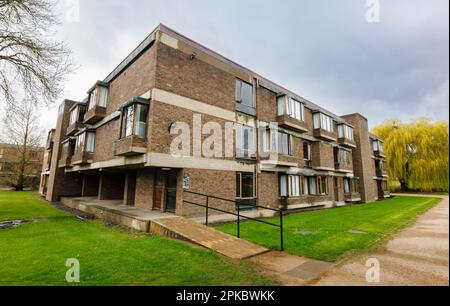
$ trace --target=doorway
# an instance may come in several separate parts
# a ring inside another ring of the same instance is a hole
[[[155,179],[153,197],[153,209],[158,210],[166,212],[176,213],[176,203],[177,181],[177,171],[172,169],[169,170],[157,169],[155,173]]]

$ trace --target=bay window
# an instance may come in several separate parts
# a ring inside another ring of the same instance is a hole
[[[88,110],[90,110],[97,106],[101,107],[106,108],[108,103],[108,89],[107,84],[100,82],[99,81],[89,93]]]
[[[76,136],[75,153],[75,154],[79,154],[83,152],[92,153],[94,152],[95,146],[95,132],[84,132]]]
[[[339,125],[338,130],[338,136],[339,138],[343,138],[354,141],[354,130],[352,127],[345,125]]]
[[[322,195],[328,195],[328,178],[324,176],[319,176],[318,179],[319,194]]]
[[[122,123],[121,138],[125,138],[133,135],[142,138],[147,138],[147,120],[149,108],[150,106],[138,103],[136,103],[131,105],[124,107],[122,111]]]
[[[73,109],[70,113],[70,117],[69,126],[75,124],[78,120],[79,116],[78,115],[78,108]]]
[[[336,149],[337,155],[337,163],[340,165],[349,165],[350,163],[350,152],[342,149]]]
[[[344,193],[346,194],[359,193],[360,191],[360,189],[359,178],[344,178]]]
[[[333,119],[329,116],[322,113],[316,113],[313,115],[313,119],[314,129],[321,129],[331,133],[334,132],[334,123]]]
[[[304,118],[305,108],[304,104],[290,97],[285,96],[281,96],[277,98],[277,108],[278,116],[287,115],[291,117],[300,121],[304,121]]]

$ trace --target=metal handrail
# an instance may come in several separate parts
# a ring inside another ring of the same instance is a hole
[[[238,201],[217,197],[189,191],[183,191],[186,193],[204,197],[206,197],[206,205],[192,202],[191,201],[183,200],[183,202],[189,204],[205,208],[206,212],[206,216],[205,221],[207,227],[209,224],[209,210],[212,210],[235,216],[237,216],[237,237],[240,238],[240,228],[241,218],[280,228],[280,250],[283,251],[284,249],[283,221],[283,209],[276,209],[268,207],[257,205],[252,205]],[[270,210],[279,213],[280,220],[279,224],[269,222],[259,219],[249,217],[241,214],[241,210],[240,205],[248,206]],[[214,199],[228,202],[237,204],[237,213],[227,211],[217,208],[210,206],[210,199]]]

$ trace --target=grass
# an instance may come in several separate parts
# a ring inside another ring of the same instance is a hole
[[[41,200],[33,193],[0,193],[0,215],[2,220],[40,218],[46,218],[38,222],[25,224],[19,227],[0,231],[0,285],[68,285],[64,278],[68,269],[65,265],[68,258],[77,258],[80,263],[81,285],[167,285],[173,286],[248,285],[277,285],[278,283],[261,275],[255,267],[249,263],[232,261],[216,253],[181,242],[124,230],[117,227],[109,228],[99,221],[82,221],[66,213],[62,213]]]
[[[0,192],[0,221],[20,219],[24,220],[25,219],[48,218],[54,217],[69,216],[69,214],[58,210],[51,206],[40,200],[34,192]]]
[[[441,199],[399,196],[388,200],[362,205],[356,205],[342,208],[294,214],[284,217],[285,250],[290,253],[315,259],[333,262],[337,261],[350,252],[363,252],[371,250],[377,247],[393,234],[409,225],[419,216],[439,203]],[[261,245],[278,249],[280,241],[279,229],[249,220],[249,222],[241,224],[241,238],[248,240]],[[228,224],[218,227],[219,230],[235,235],[236,231],[236,224]],[[356,230],[365,232],[368,234],[350,234],[349,230]],[[303,235],[298,231],[313,231],[312,235]],[[267,220],[278,224],[280,218],[272,218]]]

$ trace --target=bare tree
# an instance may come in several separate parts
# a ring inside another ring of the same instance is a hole
[[[54,40],[55,34],[52,30],[59,21],[55,13],[56,5],[56,0],[0,0],[0,98],[8,102],[12,102],[20,96],[25,96],[37,102],[43,102],[48,105],[53,103],[59,96],[62,90],[65,77],[75,68],[70,58],[71,53],[65,44]]]
[[[9,143],[14,145],[15,155],[17,159],[14,165],[13,173],[9,179],[9,184],[17,190],[23,190],[27,177],[34,174],[36,164],[33,164],[30,157],[33,152],[38,152],[38,148],[44,143],[43,132],[39,125],[39,110],[36,103],[28,98],[19,102],[7,105],[5,114],[3,120],[4,136]]]

